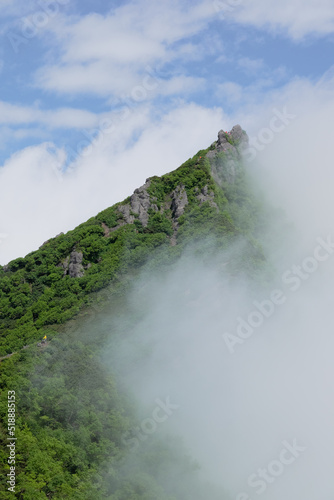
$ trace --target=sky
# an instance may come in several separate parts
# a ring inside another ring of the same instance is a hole
[[[252,166],[266,164],[265,175],[270,171],[274,194],[279,193],[280,181],[279,169],[290,162],[297,144],[305,159],[313,158],[317,161],[330,151],[333,98],[333,51],[334,5],[331,0],[265,0],[166,1],[162,2],[141,0],[130,2],[55,0],[0,0],[1,30],[0,79],[0,265],[38,248],[46,239],[73,228],[105,208],[127,197],[151,175],[160,175],[176,168],[200,149],[208,147],[216,138],[220,129],[230,129],[239,122],[251,138],[247,156]]]

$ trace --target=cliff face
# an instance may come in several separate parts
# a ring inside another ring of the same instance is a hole
[[[0,268],[0,327],[3,333],[0,343],[0,356],[28,343],[30,339],[40,338],[44,331],[73,317],[88,302],[91,292],[97,291],[122,278],[128,271],[144,264],[158,252],[169,260],[177,257],[184,246],[192,242],[214,237],[222,246],[243,233],[251,233],[253,229],[250,224],[252,211],[256,220],[254,199],[250,204],[250,194],[245,186],[239,182],[237,197],[233,185],[244,176],[241,153],[248,142],[247,134],[237,125],[229,132],[219,131],[217,140],[208,148],[200,151],[177,169],[160,177],[152,176],[127,199],[108,208],[66,234],[60,234],[44,243],[39,249]],[[243,223],[243,213],[247,213],[247,221]]]
[[[164,191],[165,196],[163,202],[159,204],[157,196],[150,194],[154,188],[152,181],[149,177],[143,186],[136,189],[127,203],[117,206],[117,210],[124,219],[113,229],[113,231],[127,224],[133,224],[137,219],[145,229],[149,225],[150,214],[154,213],[164,215],[171,220],[173,229],[171,240],[172,245],[177,244],[177,236],[179,225],[178,220],[184,213],[189,202],[186,184],[182,182],[169,192]],[[209,170],[213,180],[221,187],[224,183],[233,184],[236,178],[241,171],[241,153],[248,143],[248,136],[239,125],[235,125],[230,132],[219,131],[217,140],[203,156],[198,156],[193,162],[193,167],[203,166],[207,158],[206,166]],[[212,207],[219,211],[218,205],[215,201],[215,190],[209,188],[210,181],[203,186],[193,186],[193,193],[196,203],[200,205],[206,202]],[[157,178],[153,177],[153,183],[157,182]]]
[[[248,145],[248,136],[239,125],[235,125],[229,133],[222,130],[218,134],[218,139],[214,144],[214,149],[207,153],[207,157],[210,161],[211,167],[211,172],[214,179],[220,186],[225,182],[230,183],[234,183],[237,176],[241,170],[241,153]]]

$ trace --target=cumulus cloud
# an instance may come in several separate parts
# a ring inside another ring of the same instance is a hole
[[[216,91],[216,94],[217,98],[221,98],[221,96],[224,96],[224,99],[231,103],[237,102],[241,100],[244,93],[244,89],[241,85],[231,81],[228,81],[222,84],[218,84]]]
[[[60,24],[55,29],[61,55],[57,63],[43,66],[36,72],[36,83],[38,87],[58,92],[71,93],[83,92],[104,95],[114,94],[118,95],[122,92],[128,92],[139,83],[148,64],[160,66],[179,57],[184,57],[193,52],[193,46],[185,41],[180,44],[176,43],[201,31],[214,14],[213,7],[206,2],[198,3],[189,8],[176,0],[163,4],[153,3],[144,0],[126,4],[114,9],[106,17],[96,13],[87,15],[77,20],[70,19],[66,24]]]
[[[71,108],[64,108],[52,110],[42,110],[36,107],[17,105],[2,101],[0,101],[0,124],[12,125],[33,124],[38,123],[53,128],[79,128],[92,126],[96,124],[97,120],[97,116],[93,113],[86,110]]]
[[[106,133],[96,128],[90,129],[92,144],[84,149],[82,155],[75,155],[69,168],[64,170],[67,152],[49,143],[27,148],[12,156],[0,170],[0,182],[3,192],[0,201],[0,233],[7,233],[7,237],[0,242],[1,265],[14,258],[24,255],[37,248],[46,240],[62,231],[66,232],[100,211],[123,199],[144,183],[146,178],[153,175],[161,175],[176,168],[203,147],[207,147],[215,138],[218,129],[228,126],[228,118],[224,116],[220,109],[209,110],[194,104],[181,104],[163,116],[156,116],[147,107],[128,111],[128,115],[122,113]],[[82,136],[87,145],[90,140]]]
[[[234,7],[231,11],[230,14],[237,22],[263,29],[266,29],[275,34],[284,34],[296,41],[300,40],[308,36],[314,36],[321,37],[333,33],[334,27],[334,6],[332,0],[284,0],[278,3],[273,0],[250,0],[246,2],[233,2]]]
[[[16,197],[5,196],[1,198],[2,216],[0,232],[13,233],[15,238],[8,238],[1,244],[2,264],[14,257],[21,256],[39,246],[43,241],[59,232],[68,230],[105,208],[126,197],[150,175],[160,175],[174,169],[200,149],[207,146],[214,140],[219,129],[227,129],[239,122],[247,132],[252,140],[257,140],[256,158],[249,166],[250,170],[259,172],[258,181],[269,194],[273,202],[284,192],[289,192],[289,204],[287,208],[295,220],[304,219],[304,213],[308,212],[308,228],[314,227],[314,205],[325,205],[331,197],[332,171],[330,162],[331,154],[331,123],[334,104],[333,85],[333,76],[330,72],[313,85],[307,79],[297,79],[280,90],[269,92],[260,100],[260,94],[256,96],[248,95],[239,111],[228,116],[219,108],[210,110],[194,104],[178,103],[171,112],[160,114],[146,103],[110,115],[113,126],[106,132],[98,132],[101,122],[91,128],[87,126],[87,136],[81,136],[86,146],[93,140],[92,147],[87,149],[87,154],[70,156],[67,161],[73,162],[70,169],[63,171],[66,153],[59,150],[57,154],[63,154],[63,161],[43,145],[32,150],[29,148],[14,156],[0,169],[1,183],[4,192],[11,192],[15,186]],[[276,133],[269,129],[274,111],[294,116]],[[29,228],[29,235],[22,239],[11,221],[23,221],[25,228]],[[331,211],[322,217],[322,228],[325,233],[331,225]],[[320,199],[311,188],[310,177],[315,185],[322,186],[324,194]],[[231,86],[230,91],[238,98],[243,91],[239,87]],[[317,168],[305,170],[305,166],[311,159]],[[51,203],[55,210],[47,212],[40,208]],[[26,199],[29,211],[16,201]],[[25,169],[25,177],[17,172],[21,163]],[[36,170],[43,167],[43,175],[36,175]],[[309,231],[309,239],[314,238],[314,231]],[[96,134],[100,137],[96,146],[94,140]],[[59,167],[54,169],[55,161]]]

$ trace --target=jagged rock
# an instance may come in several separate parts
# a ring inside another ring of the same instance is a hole
[[[138,214],[138,218],[145,228],[147,226],[149,217],[148,211],[150,208],[156,211],[158,211],[157,205],[151,202],[150,196],[146,189],[150,186],[150,181],[151,180],[147,179],[145,184],[139,188],[136,189],[130,199],[130,205],[133,213]],[[125,208],[128,205],[124,205]]]
[[[69,263],[70,259],[70,256],[66,257],[60,264],[59,263],[57,267],[62,267],[64,271],[64,277],[67,274],[68,270]]]
[[[64,276],[68,274],[71,277],[75,278],[84,276],[84,269],[82,264],[83,256],[82,252],[78,252],[74,250],[74,251],[59,264],[58,263],[58,267],[62,267],[64,270]]]
[[[82,252],[71,251],[73,252],[70,255],[70,259],[69,263],[68,272],[69,276],[74,278],[83,277],[84,275],[84,269],[82,265],[83,256]]]
[[[186,192],[185,187],[184,185],[180,185],[176,187],[176,188],[171,194],[172,198],[171,209],[173,218],[176,219],[183,215],[184,211],[185,208],[188,203],[187,193]]]
[[[129,223],[131,224],[133,223],[135,219],[134,215],[131,215],[131,208],[129,204],[125,204],[127,205],[122,205],[118,206],[118,211],[123,215],[125,222],[125,223]]]
[[[238,125],[233,126],[231,130],[231,136],[233,140],[233,141],[238,142],[245,140],[247,136],[244,133],[240,125],[236,124]]]
[[[173,220],[172,223],[173,229],[173,233],[170,239],[170,243],[173,247],[178,243],[176,238],[179,226],[178,219],[183,214],[186,207],[188,203],[188,199],[186,191],[185,186],[181,184],[175,188],[175,189],[171,194],[172,201],[171,202],[170,208],[172,212],[172,216]]]
[[[197,199],[198,199],[201,204],[208,201],[210,205],[211,206],[217,209],[218,212],[218,207],[214,200],[214,193],[212,190],[209,194],[208,189],[208,185],[204,186],[199,194],[196,194]],[[199,192],[198,188],[194,190]]]
[[[233,149],[234,147],[228,140],[228,136],[232,134],[230,132],[230,134],[222,130],[221,129],[218,133],[217,149],[219,153],[220,152],[224,151],[223,152]]]
[[[226,132],[221,129],[218,133],[218,140],[212,144],[213,149],[212,149],[206,154],[207,158],[214,158],[217,154],[223,152],[237,152],[239,149],[242,150],[248,145],[248,137],[239,124],[232,127],[231,132]],[[233,141],[234,145],[229,142],[229,138]]]
[[[220,185],[224,182],[231,184],[235,182],[236,177],[240,168],[241,152],[248,144],[248,137],[239,125],[235,125],[229,133],[222,130],[218,132],[218,139],[213,149],[208,152],[206,156],[210,162],[212,175],[215,181]],[[234,144],[230,144],[229,139],[230,138]]]

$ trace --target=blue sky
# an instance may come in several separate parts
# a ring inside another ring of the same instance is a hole
[[[163,3],[145,0],[129,2],[57,0],[49,1],[1,0],[0,7],[2,20],[0,62],[1,76],[0,95],[0,180],[3,190],[1,205],[0,234],[4,235],[0,243],[1,263],[28,252],[56,233],[73,227],[98,211],[127,196],[150,175],[160,175],[175,168],[184,160],[212,142],[220,128],[231,128],[237,121],[255,138],[266,125],[274,109],[289,108],[304,124],[303,113],[314,116],[314,107],[329,113],[332,96],[334,5],[331,0],[283,0],[279,4],[273,0],[205,0],[195,2],[172,0]],[[25,237],[13,230],[13,224],[23,222]],[[279,137],[291,135],[288,128]]]

